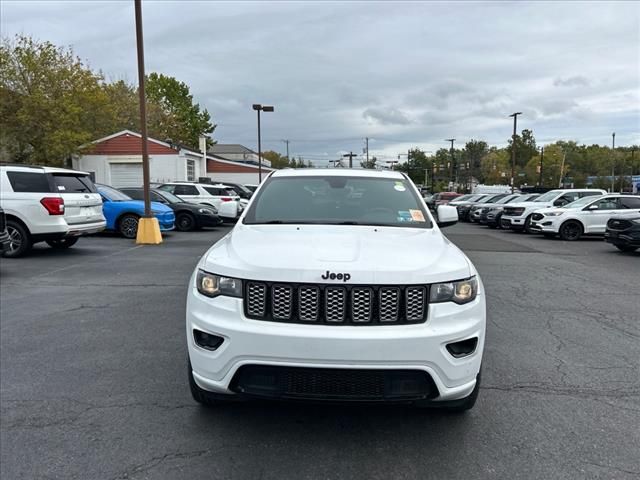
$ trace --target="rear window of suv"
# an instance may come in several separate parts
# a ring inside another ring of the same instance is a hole
[[[95,193],[96,189],[89,176],[85,175],[64,174],[54,173],[52,176],[57,189],[59,193]]]
[[[43,193],[51,193],[52,189],[47,175],[43,173],[11,171],[7,172],[7,176],[14,192]]]

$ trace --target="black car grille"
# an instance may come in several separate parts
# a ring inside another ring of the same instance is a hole
[[[247,280],[244,291],[244,313],[250,319],[296,323],[315,323],[337,325],[380,325],[400,323],[420,323],[426,320],[428,309],[428,285],[392,286],[367,286],[351,285],[347,286],[329,285],[268,283]]]
[[[231,382],[230,389],[237,393],[257,397],[287,399],[376,401],[387,400],[406,401],[433,398],[439,394],[431,377],[425,371],[411,370],[354,369],[293,367],[260,365],[244,365],[238,369]]]
[[[506,216],[518,216],[523,214],[525,209],[522,207],[505,207],[503,211],[503,215]]]
[[[619,231],[625,230],[632,227],[633,225],[631,221],[622,219],[610,219],[607,223],[607,229],[612,230],[621,230]]]
[[[539,213],[535,213],[532,215],[532,219],[536,221],[542,220],[544,217],[544,215]]]

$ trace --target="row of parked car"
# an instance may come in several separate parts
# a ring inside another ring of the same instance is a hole
[[[18,257],[24,254],[36,243],[45,242],[53,248],[63,249],[73,246],[81,236],[92,234],[105,230],[115,231],[127,238],[136,238],[139,220],[144,214],[143,188],[116,188],[106,185],[94,184],[88,173],[68,169],[14,165],[0,166],[0,253],[6,257]],[[225,222],[236,222],[252,194],[252,190],[238,184],[203,184],[183,182],[155,184],[150,191],[151,209],[153,215],[158,219],[160,230],[164,232],[172,230],[188,231],[204,227],[214,227]]]
[[[555,189],[542,194],[511,193],[461,195],[445,202],[457,208],[460,221],[472,222],[490,227],[529,233],[539,233],[547,237],[556,237],[568,241],[575,241],[585,236],[599,235],[622,251],[634,251],[640,248],[640,195],[611,194],[599,189]],[[443,204],[441,200],[434,203]]]

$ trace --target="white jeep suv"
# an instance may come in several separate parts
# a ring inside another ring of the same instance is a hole
[[[583,235],[605,235],[607,221],[613,216],[637,216],[640,212],[640,197],[631,195],[610,194],[603,196],[581,198],[561,208],[551,208],[538,210],[532,215],[531,230],[552,237],[558,234],[561,239],[570,241],[577,240]]]
[[[34,243],[44,241],[54,248],[68,248],[75,244],[80,236],[99,232],[105,228],[106,222],[102,210],[102,201],[88,173],[59,168],[10,165],[0,166],[0,207],[5,211],[7,228],[10,238],[9,248],[4,253],[4,257],[17,257],[26,253]]]
[[[173,194],[177,196],[186,202],[207,205],[212,207],[217,210],[218,215],[225,221],[236,221],[244,209],[248,201],[243,202],[239,195],[231,187],[220,184],[206,184],[186,182],[164,183],[157,188]]]
[[[186,329],[189,357],[188,378],[194,400],[207,405],[226,400],[250,398],[301,400],[403,402],[462,411],[473,407],[478,393],[486,324],[485,291],[479,276],[470,259],[441,233],[440,228],[457,222],[456,207],[439,206],[437,224],[413,183],[402,173],[389,171],[319,170],[277,170],[255,192],[250,205],[232,231],[206,252],[191,275],[186,310]]]
[[[502,228],[531,233],[531,225],[533,213],[537,210],[548,207],[561,207],[581,198],[589,196],[602,195],[606,193],[604,190],[596,189],[557,189],[546,192],[532,201],[513,203],[508,204],[504,209],[501,218],[501,224]]]

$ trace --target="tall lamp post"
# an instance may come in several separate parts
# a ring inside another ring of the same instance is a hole
[[[451,143],[450,151],[451,157],[451,162],[449,172],[449,180],[452,184],[453,183],[454,177],[453,178],[454,160],[455,162],[454,153],[454,143],[456,139],[454,138],[450,138],[452,139],[446,139],[444,140]]]
[[[611,186],[611,193],[614,193],[615,185],[614,186],[615,178],[615,136],[615,132],[613,132],[612,135],[612,165]]]
[[[512,158],[511,181],[511,192],[514,193],[515,187],[515,174],[516,152],[516,145],[517,123],[517,116],[522,114],[522,112],[515,112],[508,116],[513,117],[514,121],[513,125],[512,146]]]
[[[259,170],[258,168],[259,178],[259,184],[262,180],[262,168],[261,145],[261,111],[268,112],[274,112],[274,107],[265,105],[257,104],[253,104],[252,107],[257,113],[257,123],[258,145],[258,155],[259,157],[258,162]]]

